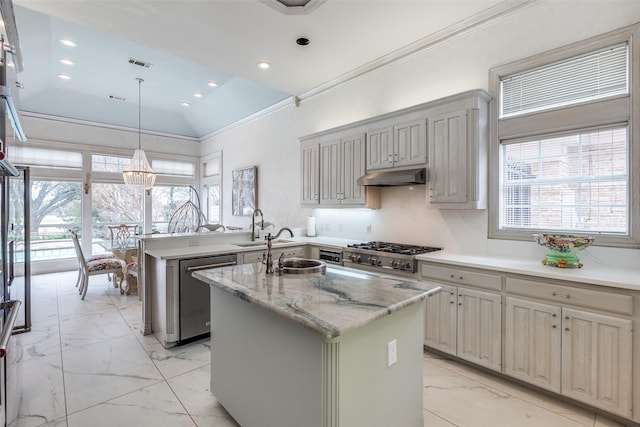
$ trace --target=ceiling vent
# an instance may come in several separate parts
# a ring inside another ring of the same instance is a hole
[[[260,0],[261,2],[282,13],[287,15],[300,14],[308,14],[317,8],[327,0]]]
[[[113,95],[109,95],[109,99],[115,100],[117,101],[126,102],[127,100],[126,98],[118,96]]]
[[[150,68],[153,64],[140,60],[132,58],[129,58],[128,62],[131,64],[145,68]]]

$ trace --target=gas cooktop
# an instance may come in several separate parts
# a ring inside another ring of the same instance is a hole
[[[395,254],[412,255],[416,255],[440,250],[443,248],[422,246],[402,244],[385,242],[375,241],[364,243],[347,245],[348,248],[384,252]]]
[[[364,243],[347,245],[347,248],[343,252],[343,262],[353,267],[371,270],[382,269],[389,269],[408,274],[414,274],[417,270],[417,263],[415,256],[421,254],[440,250],[443,248],[402,244],[376,241]]]

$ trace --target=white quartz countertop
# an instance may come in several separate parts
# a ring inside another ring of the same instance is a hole
[[[342,267],[327,267],[326,273],[302,274],[266,275],[262,264],[254,263],[228,267],[197,271],[192,274],[195,278],[232,294],[245,301],[268,309],[276,314],[294,321],[328,339],[332,339],[391,314],[403,308],[422,301],[435,286],[406,279],[372,274]]]
[[[542,264],[539,259],[520,258],[492,255],[477,255],[444,250],[416,256],[419,261],[430,261],[448,264],[453,266],[468,267],[508,273],[536,276],[536,277],[583,283],[625,289],[640,290],[640,270],[629,268],[610,268],[592,264],[586,265],[581,268],[559,268]]]

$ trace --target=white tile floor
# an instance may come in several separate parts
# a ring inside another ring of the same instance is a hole
[[[197,426],[232,427],[237,425],[209,392],[209,340],[166,350],[151,336],[143,337],[140,332],[141,307],[137,297],[121,295],[103,276],[91,277],[86,300],[81,301],[74,287],[76,272],[33,276],[33,331],[13,337],[21,350],[11,354],[10,362],[15,363],[21,379],[21,393],[18,426],[155,426]],[[565,427],[600,427],[621,425],[603,417],[483,373],[467,366],[425,353],[424,366],[424,426],[435,427],[513,427],[542,426]]]

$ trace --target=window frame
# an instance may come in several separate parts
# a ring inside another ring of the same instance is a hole
[[[636,64],[640,59],[640,25],[633,25],[493,68],[489,72],[490,92],[494,98],[491,108],[489,155],[489,186],[488,239],[532,241],[532,233],[559,232],[542,229],[500,229],[500,153],[501,141],[552,136],[554,134],[572,132],[578,133],[590,128],[601,126],[611,126],[622,123],[628,124],[628,161],[629,179],[628,183],[629,211],[628,235],[621,236],[594,232],[585,233],[571,232],[572,234],[596,236],[595,245],[603,246],[640,248],[640,148],[640,90],[636,87],[640,81],[640,67]],[[629,94],[548,109],[500,119],[500,78],[582,55],[621,43],[629,43]]]
[[[200,166],[201,176],[201,183],[200,187],[202,196],[201,199],[207,218],[209,218],[209,186],[213,186],[215,185],[219,186],[219,223],[223,225],[223,211],[224,213],[223,204],[223,187],[222,183],[223,163],[222,151],[216,151],[201,158]],[[218,174],[212,174],[205,177],[206,169],[206,164],[214,161],[218,162]]]

